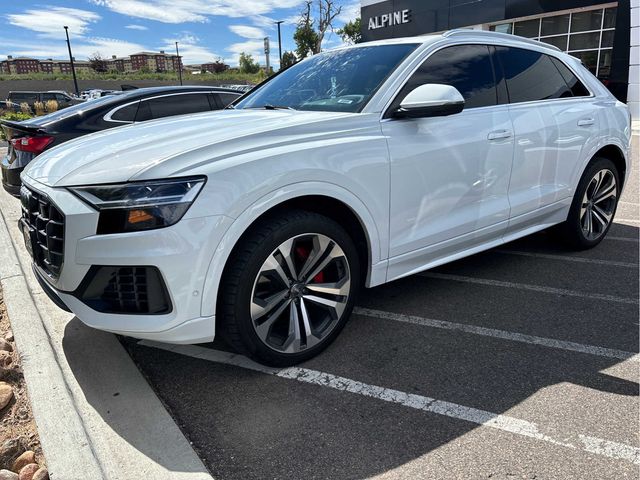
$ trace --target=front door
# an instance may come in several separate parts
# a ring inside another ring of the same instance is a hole
[[[493,48],[485,45],[460,45],[445,48],[434,53],[420,67],[401,91],[391,108],[395,108],[409,92],[418,86],[429,83],[453,85],[466,98],[464,111],[452,116],[417,119],[384,119],[381,127],[387,138],[391,158],[390,213],[390,249],[389,280],[417,271],[491,239],[499,239],[506,226],[509,216],[508,188],[513,156],[513,130],[503,85],[496,86],[493,64]]]

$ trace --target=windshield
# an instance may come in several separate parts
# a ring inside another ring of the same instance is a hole
[[[343,49],[321,53],[293,66],[279,74],[235,105],[236,109],[259,108],[289,108],[299,110],[309,110],[335,112],[359,112],[364,106],[386,78],[399,64],[404,58],[416,48],[417,44],[395,44]]]

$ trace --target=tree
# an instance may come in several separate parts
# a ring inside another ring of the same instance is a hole
[[[108,62],[102,56],[99,52],[95,52],[89,57],[90,67],[95,71],[100,73],[104,73],[108,71]]]
[[[314,22],[311,16],[312,1],[307,1],[306,3],[305,10],[301,13],[301,17],[293,37],[296,44],[296,58],[303,59],[315,53],[315,48],[318,36],[314,28]]]
[[[239,59],[239,68],[241,73],[245,73],[254,74],[260,71],[260,66],[258,62],[254,60],[251,54],[246,54],[245,52],[241,52]]]
[[[326,32],[333,29],[333,22],[342,10],[342,6],[337,6],[335,0],[306,0],[304,11],[302,11],[294,37],[297,46],[296,53],[298,58],[302,59],[311,54],[316,54],[320,52]],[[317,10],[317,18],[313,18],[311,14],[315,3]]]
[[[343,41],[348,44],[354,44],[361,43],[362,39],[361,26],[361,20],[362,19],[358,18],[345,24],[342,29],[337,30],[336,33],[341,36]]]
[[[292,52],[286,51],[284,52],[283,53],[280,68],[283,69],[295,64],[297,62],[297,58],[295,54]]]

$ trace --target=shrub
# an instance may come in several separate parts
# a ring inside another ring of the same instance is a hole
[[[59,107],[58,101],[54,100],[48,100],[45,104],[45,109],[47,113],[51,113],[57,111]]]

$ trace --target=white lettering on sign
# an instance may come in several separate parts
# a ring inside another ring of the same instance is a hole
[[[373,30],[381,28],[385,28],[390,26],[404,24],[411,22],[411,9],[404,9],[406,10],[397,11],[372,17],[369,19],[368,26],[368,30]]]

